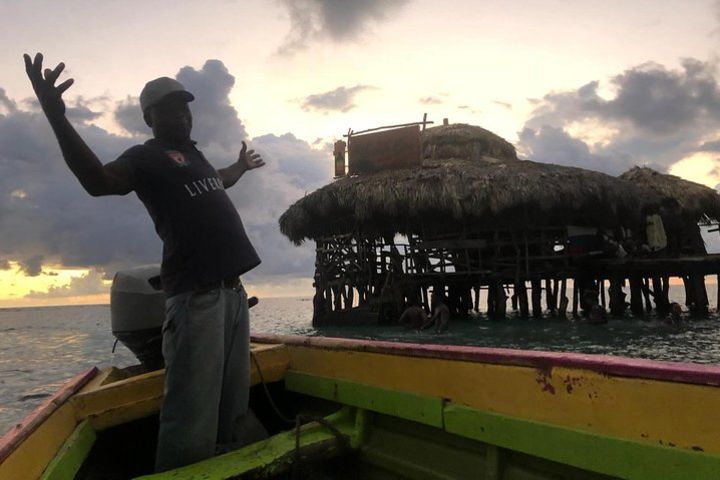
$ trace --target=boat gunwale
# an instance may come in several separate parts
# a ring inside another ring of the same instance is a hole
[[[582,369],[615,376],[712,386],[720,386],[720,365],[686,363],[633,358],[608,355],[485,347],[407,343],[373,340],[352,339],[329,337],[274,334],[252,332],[251,337],[253,342],[264,343],[282,343],[289,346],[314,348],[330,350],[344,350],[384,354],[431,358],[526,367],[547,371],[555,367]]]
[[[88,382],[98,374],[99,370],[97,367],[92,367],[66,381],[64,385],[45,401],[7,431],[0,439],[0,463],[4,462],[26,439],[71,397],[81,389]]]

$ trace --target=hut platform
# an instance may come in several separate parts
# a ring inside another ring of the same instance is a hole
[[[604,276],[609,277],[617,275],[628,277],[632,275],[642,275],[648,277],[656,276],[679,277],[696,274],[701,275],[713,275],[720,272],[720,254],[709,254],[698,256],[671,258],[642,258],[604,259],[594,260],[590,263],[586,267],[594,277],[599,278]]]

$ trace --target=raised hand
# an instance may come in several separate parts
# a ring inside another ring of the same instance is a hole
[[[244,166],[245,170],[249,170],[261,167],[265,165],[265,163],[260,154],[256,154],[254,150],[247,150],[247,145],[243,140],[241,150],[239,155],[238,162]]]
[[[48,117],[55,116],[62,116],[65,112],[65,104],[62,98],[62,94],[73,84],[74,80],[69,79],[56,86],[55,82],[65,67],[64,63],[60,63],[52,70],[45,68],[43,77],[42,67],[43,57],[42,53],[37,53],[33,61],[28,54],[23,54],[26,71],[38,99],[43,110]]]

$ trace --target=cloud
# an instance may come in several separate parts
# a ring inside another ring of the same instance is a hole
[[[511,104],[507,102],[499,101],[496,100],[491,103],[493,103],[504,108],[508,110],[512,110],[512,104]]]
[[[371,24],[385,21],[398,12],[407,4],[408,0],[366,0],[362,1],[344,0],[280,0],[281,4],[287,9],[290,21],[290,30],[278,50],[280,55],[291,55],[306,48],[313,42],[320,40],[328,40],[336,42],[344,42],[357,40],[369,29]]]
[[[475,109],[468,105],[458,105],[457,108],[461,110],[465,110],[469,112],[474,114],[481,113],[482,111],[478,109]]]
[[[86,274],[81,276],[72,278],[68,284],[60,286],[51,286],[46,292],[36,291],[32,291],[25,295],[28,298],[41,299],[71,297],[76,296],[100,294],[108,292],[108,287],[104,280],[102,273],[95,271],[91,271]]]
[[[709,141],[705,142],[699,146],[697,150],[699,151],[712,152],[720,152],[720,140],[715,140],[713,141]]]
[[[132,135],[149,135],[151,130],[147,125],[144,120],[138,97],[128,96],[123,100],[116,102],[113,115],[117,123],[128,133]]]
[[[636,164],[648,165],[663,171],[699,148],[708,149],[714,145],[705,138],[717,136],[720,126],[720,93],[714,65],[694,59],[683,59],[680,69],[671,70],[654,63],[641,64],[613,77],[610,83],[615,92],[614,97],[607,99],[599,95],[600,81],[592,81],[575,90],[549,93],[534,104],[535,108],[520,133],[520,151],[531,159],[548,162],[570,164],[617,174]]]
[[[7,270],[11,269],[11,265],[9,261],[5,259],[0,259],[0,270]]]
[[[0,113],[0,236],[0,269],[17,261],[26,274],[39,275],[44,265],[91,269],[88,277],[47,293],[52,296],[68,296],[107,291],[99,279],[110,277],[116,270],[137,265],[160,262],[162,247],[149,216],[135,195],[94,198],[86,194],[63,161],[59,148],[43,114],[37,110],[37,101],[23,100],[17,103],[28,108],[21,110],[0,91],[0,103],[11,105]],[[227,193],[240,212],[247,231],[263,260],[263,264],[248,275],[247,282],[266,282],[268,278],[311,277],[314,263],[314,252],[311,247],[297,249],[280,234],[277,221],[287,207],[306,193],[328,182],[332,175],[332,155],[327,146],[315,148],[290,133],[261,135],[251,140],[248,145],[263,155],[268,165],[258,170],[249,172]],[[220,60],[208,60],[202,68],[182,67],[176,76],[197,98],[190,106],[194,116],[193,136],[209,161],[218,169],[236,161],[242,143],[248,136],[245,127],[228,98],[235,80]],[[129,134],[124,136],[113,134],[93,124],[94,117],[73,121],[77,130],[104,163],[112,160],[129,147],[148,138],[150,131],[144,126],[136,98],[127,97],[120,101],[107,101],[108,111]],[[68,100],[68,107],[80,112],[84,106],[92,111],[83,100]],[[40,298],[43,294],[35,291],[32,298]]]
[[[442,100],[434,96],[428,96],[419,99],[419,103],[426,105],[441,104]]]
[[[322,93],[309,95],[302,101],[301,106],[306,111],[314,110],[324,112],[334,111],[347,112],[356,106],[353,103],[355,96],[363,91],[374,89],[377,87],[366,85],[357,85],[353,87],[346,87],[342,86],[330,91]]]
[[[20,270],[28,276],[34,277],[40,275],[42,272],[42,265],[43,255],[34,255],[19,262]]]

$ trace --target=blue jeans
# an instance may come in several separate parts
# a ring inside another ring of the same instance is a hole
[[[155,471],[165,471],[212,457],[218,445],[229,444],[237,441],[243,418],[247,414],[250,378],[249,351],[249,317],[246,291],[241,286],[236,289],[220,288],[202,292],[189,292],[170,297],[166,302],[166,319],[163,325],[163,356],[166,364],[164,398],[161,413]]]

